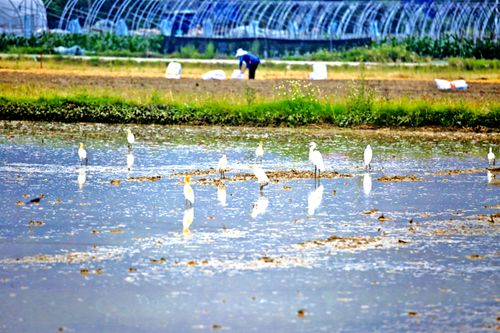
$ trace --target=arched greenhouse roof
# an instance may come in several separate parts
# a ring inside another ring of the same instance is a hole
[[[0,33],[10,33],[29,36],[35,33],[40,33],[47,30],[47,21],[46,8],[41,0],[0,0]]]
[[[69,0],[61,14],[58,28],[67,29],[71,21],[77,19],[83,32],[113,30],[115,25],[120,25],[123,32],[140,34],[157,33],[173,36],[200,36],[216,38],[262,37],[288,39],[315,39],[370,38],[377,39],[389,36],[400,37],[409,35],[438,37],[445,34],[452,34],[471,38],[496,37],[500,36],[499,7],[498,0],[426,1],[289,1],[268,0],[266,1],[214,0],[93,0],[89,8],[87,0]]]

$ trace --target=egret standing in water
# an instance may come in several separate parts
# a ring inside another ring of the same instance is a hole
[[[184,194],[186,205],[186,206],[191,207],[193,206],[194,202],[194,192],[190,184],[190,181],[191,179],[189,175],[186,175],[184,178]]]
[[[263,188],[268,185],[270,181],[268,177],[265,172],[260,166],[255,165],[250,167],[253,169],[254,174],[257,178],[257,181],[260,186],[260,191],[263,191]]]
[[[364,152],[364,164],[365,170],[370,170],[371,168],[370,162],[372,161],[373,153],[371,146],[368,144],[365,149]]]
[[[134,135],[128,127],[127,130],[127,136],[128,148],[131,149],[133,144],[135,143],[135,137]]]
[[[259,145],[256,149],[255,152],[256,157],[256,161],[262,163],[262,159],[264,154],[263,146],[263,142],[264,141],[260,140]]]
[[[309,161],[311,161],[315,167],[314,176],[315,179],[320,177],[320,172],[325,170],[323,158],[320,152],[316,150],[315,151],[316,147],[317,146],[315,142],[311,142],[309,145]]]
[[[217,167],[217,173],[218,171],[220,175],[220,179],[223,179],[225,176],[225,171],[227,170],[227,166],[228,162],[226,154],[223,154],[221,158],[219,159]]]
[[[490,147],[489,150],[489,152],[487,156],[488,160],[489,166],[495,166],[495,159],[496,157],[492,150],[492,147]]]
[[[88,160],[87,153],[84,147],[83,143],[80,143],[80,148],[79,146],[78,154],[81,164],[82,166],[85,159],[85,165],[88,165]]]

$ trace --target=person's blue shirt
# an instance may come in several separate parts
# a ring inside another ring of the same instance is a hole
[[[246,63],[246,67],[249,68],[251,64],[259,64],[260,62],[260,58],[255,55],[251,53],[248,53],[240,57],[239,66],[240,71],[241,69],[243,61],[244,62]]]

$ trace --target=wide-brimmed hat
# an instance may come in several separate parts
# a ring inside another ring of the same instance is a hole
[[[239,48],[236,53],[235,57],[239,57],[244,55],[248,53],[248,52],[244,50],[241,48]]]

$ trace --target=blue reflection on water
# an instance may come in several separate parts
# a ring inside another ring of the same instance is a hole
[[[268,185],[261,194],[256,181],[225,181],[225,201],[218,187],[199,180],[216,178],[215,173],[195,177],[193,186],[196,196],[190,233],[182,233],[185,213],[181,172],[214,169],[222,152],[228,153],[230,177],[238,173],[249,173],[258,139],[248,130],[214,138],[213,129],[172,130],[183,140],[174,143],[167,140],[139,139],[130,153],[121,137],[85,139],[90,165],[80,167],[76,152],[79,138],[41,142],[38,138],[20,134],[12,138],[5,133],[0,136],[0,278],[1,314],[0,331],[47,332],[63,327],[68,331],[102,332],[171,331],[182,332],[211,330],[215,324],[232,331],[388,331],[483,330],[496,325],[499,287],[498,219],[489,216],[498,212],[499,186],[489,185],[484,171],[453,175],[435,175],[440,170],[484,168],[486,162],[476,154],[486,143],[434,142],[424,140],[372,138],[374,151],[373,171],[366,175],[360,162],[366,138],[350,133],[314,138],[324,156],[327,169],[354,175],[350,178],[322,179],[319,189],[312,179],[281,180]],[[267,170],[311,169],[307,159],[307,143],[301,134],[289,135],[266,138],[263,166]],[[300,246],[303,242],[323,240],[333,235],[374,240],[369,245],[346,248],[328,245]],[[380,182],[381,175],[411,175],[422,178],[414,182]],[[127,181],[127,177],[162,176],[158,181]],[[130,172],[127,168],[127,157],[132,152],[135,164]],[[38,205],[26,203],[40,194],[45,194]],[[29,260],[34,255],[45,255],[50,259]],[[470,156],[460,152],[473,146]],[[304,317],[298,316],[298,309],[305,309]],[[42,227],[29,221],[42,221]]]

